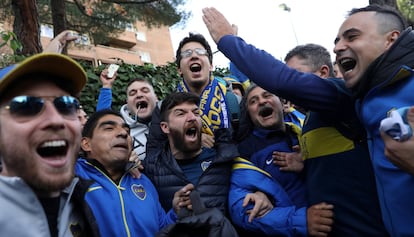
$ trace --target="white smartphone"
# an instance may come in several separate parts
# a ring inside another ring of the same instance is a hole
[[[108,66],[108,71],[107,78],[112,78],[119,68],[120,66],[116,64],[110,64],[109,68]]]

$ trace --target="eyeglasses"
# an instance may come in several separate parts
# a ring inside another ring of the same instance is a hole
[[[180,53],[181,57],[184,58],[190,57],[193,53],[194,52],[199,56],[207,56],[208,54],[207,50],[202,48],[197,48],[193,49],[189,49],[185,50]]]
[[[72,120],[77,119],[77,110],[80,105],[77,99],[73,97],[69,96],[65,96],[53,97],[55,96],[38,97],[22,95],[13,98],[5,108],[5,109],[9,110],[11,115],[19,119],[29,119],[39,114],[44,110],[45,106],[45,100],[53,101],[53,103],[57,111],[64,117]]]

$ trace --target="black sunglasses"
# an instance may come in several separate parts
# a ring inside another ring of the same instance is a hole
[[[11,115],[17,118],[30,118],[35,116],[39,114],[44,110],[45,104],[46,99],[52,100],[55,107],[58,112],[64,117],[71,120],[77,119],[77,110],[80,105],[77,99],[73,97],[69,96],[62,96],[56,97],[52,96],[42,97],[38,97],[22,95],[13,98],[5,108],[5,109],[9,110]]]

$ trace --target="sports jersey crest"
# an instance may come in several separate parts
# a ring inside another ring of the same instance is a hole
[[[141,200],[144,200],[146,197],[146,191],[143,185],[139,184],[140,185],[136,184],[133,184],[131,187],[132,192]]]

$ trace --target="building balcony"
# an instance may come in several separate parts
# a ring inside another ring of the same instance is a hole
[[[135,46],[137,42],[137,41],[135,33],[136,32],[126,31],[115,37],[110,37],[108,44],[110,46],[114,45],[113,46],[121,48],[129,49]]]

